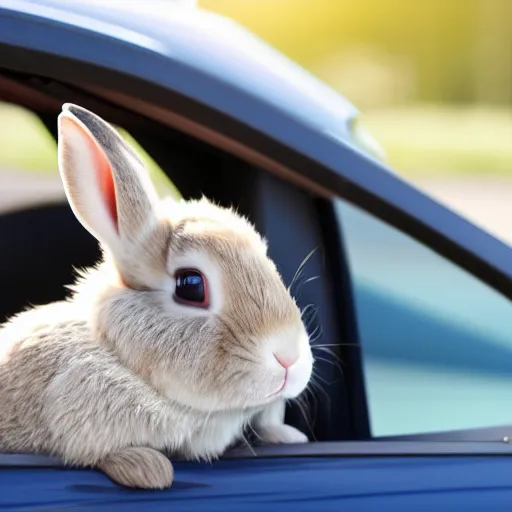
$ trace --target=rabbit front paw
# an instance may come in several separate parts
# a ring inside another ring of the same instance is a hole
[[[162,489],[170,487],[172,485],[174,473],[172,464],[168,458],[158,451],[151,448],[137,447],[129,447],[119,452],[109,455],[99,463],[97,467],[118,484],[128,487],[146,489]]]
[[[306,443],[309,441],[307,436],[297,429],[287,424],[277,424],[273,425],[261,426],[258,430],[258,435],[261,440],[266,443],[285,444]]]

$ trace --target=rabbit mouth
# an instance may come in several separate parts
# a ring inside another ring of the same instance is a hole
[[[285,376],[282,383],[281,384],[277,390],[271,393],[267,396],[266,395],[265,400],[275,397],[281,393],[285,388],[288,381],[288,372],[286,372]]]

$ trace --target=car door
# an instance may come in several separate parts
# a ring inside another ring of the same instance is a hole
[[[396,434],[407,434],[403,421],[409,416],[403,411],[397,422],[396,410],[389,409],[389,403],[379,404],[380,397],[373,397],[374,388],[380,384],[395,385],[389,378],[382,383],[372,372],[371,362],[365,378],[371,419],[369,437],[365,435],[350,418],[364,413],[365,396],[361,389],[344,382],[356,403],[347,408],[348,417],[330,413],[329,408],[317,412],[319,418],[326,415],[332,423],[335,439],[341,439],[346,431],[346,440],[313,442],[308,445],[283,447],[241,448],[212,464],[175,462],[176,480],[172,489],[160,492],[135,491],[121,488],[97,471],[65,468],[60,461],[41,456],[8,454],[0,455],[0,506],[5,510],[170,510],[289,510],[376,510],[388,508],[395,510],[483,510],[508,510],[512,494],[512,461],[509,446],[502,441],[503,432],[473,432],[473,438],[465,441],[461,433],[441,434],[430,439],[408,438],[400,435],[391,440],[382,435],[382,421],[390,423]],[[350,310],[356,311],[367,299],[359,297],[361,284],[349,270],[355,300],[339,310],[345,318],[350,318]],[[304,234],[306,228],[289,212],[286,229],[274,228],[276,235],[291,243],[286,231]],[[350,224],[361,229],[360,219],[352,220],[342,208],[331,221]],[[337,262],[341,276],[341,267],[354,265],[354,260],[336,260],[340,254],[327,253],[326,257]],[[384,299],[369,312],[389,314],[389,306]],[[421,423],[428,415],[416,419],[419,411],[412,411],[417,433],[422,431]],[[343,283],[329,272],[328,279],[337,289],[343,289]],[[280,191],[289,189],[289,185],[270,179],[269,189],[276,185]],[[360,342],[365,353],[366,331],[363,327]],[[365,234],[378,241],[375,231],[364,229]],[[349,233],[344,235],[345,247],[353,243]],[[316,399],[326,402],[331,398],[319,392]],[[398,251],[402,248],[390,243],[385,250]],[[270,193],[263,196],[267,205],[274,200]],[[388,360],[397,359],[391,345]],[[407,385],[401,375],[393,379],[401,378],[398,387]],[[338,389],[342,381],[338,379],[332,386]],[[393,319],[406,314],[395,311]],[[286,259],[278,257],[277,261],[285,265]],[[291,185],[290,196],[298,191]],[[429,425],[425,421],[424,432],[428,433]],[[373,251],[382,258],[384,251]],[[344,366],[350,365],[350,360],[343,360]],[[341,346],[344,338],[336,338]],[[319,435],[329,431],[316,430]],[[288,197],[287,208],[292,204]]]
[[[450,364],[486,366],[479,356],[455,362],[449,348],[436,359],[425,355],[424,347],[407,352],[407,339],[418,338],[432,344],[440,338],[454,344],[453,327],[440,320],[432,332],[425,333],[421,318],[431,313],[431,305],[416,307],[416,318],[410,319],[411,288],[420,298],[426,287],[413,281],[424,269],[431,281],[436,274],[445,282],[470,280],[463,292],[474,306],[470,316],[492,327],[494,321],[480,305],[494,297],[493,315],[507,314],[510,301],[461,267],[441,256],[432,247],[378,219],[362,206],[353,206],[341,198],[323,199],[267,172],[221,154],[216,164],[190,176],[188,164],[197,165],[198,149],[180,154],[181,169],[174,172],[174,183],[193,194],[191,180],[222,201],[233,201],[248,213],[268,239],[271,253],[290,285],[299,266],[312,248],[321,247],[304,264],[297,297],[303,309],[312,303],[318,311],[310,329],[318,348],[330,348],[335,352],[318,352],[320,386],[306,405],[311,417],[304,417],[302,408],[291,405],[287,418],[311,436],[309,445],[239,448],[213,464],[175,461],[176,479],[173,489],[161,492],[146,492],[122,489],[94,470],[65,468],[60,461],[38,455],[0,454],[0,506],[6,510],[166,510],[176,507],[180,510],[281,510],[373,510],[388,507],[398,510],[464,509],[481,510],[484,506],[507,511],[512,497],[511,449],[503,439],[507,429],[478,429],[498,423],[498,406],[490,419],[478,409],[486,400],[472,403],[473,415],[442,417],[433,428],[431,415],[440,392],[434,390],[428,402],[422,402],[416,391],[437,376],[418,373],[416,363],[450,369]],[[178,158],[163,126],[159,128],[161,145],[152,136],[149,153],[169,170]],[[375,301],[374,296],[386,284],[396,286],[396,291]],[[131,132],[141,143],[148,127],[133,124]],[[453,302],[447,293],[438,299],[440,312]],[[375,372],[375,359],[386,367]],[[455,381],[447,381],[445,391],[453,389]],[[428,289],[425,300],[437,302]],[[13,263],[7,271],[14,273],[18,270]],[[434,204],[441,216],[445,208]],[[319,338],[313,333],[319,328],[323,331]],[[425,269],[425,258],[434,258]],[[392,395],[393,390],[403,393],[398,398]],[[409,415],[410,403],[418,402]],[[44,229],[44,222],[39,222],[36,229]],[[361,166],[369,162],[361,155]],[[397,305],[399,291],[404,295]],[[385,333],[392,326],[392,337]],[[491,379],[492,366],[486,378]],[[395,370],[402,363],[401,373]]]

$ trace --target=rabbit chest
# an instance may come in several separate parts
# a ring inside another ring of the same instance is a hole
[[[242,440],[244,435],[244,430],[253,417],[260,412],[263,408],[255,408],[250,410],[240,411],[226,411],[207,413],[201,412],[197,412],[188,419],[189,425],[187,429],[189,433],[183,440],[182,446],[177,451],[186,458],[203,458],[207,459],[214,458],[220,455],[228,448],[238,441]]]

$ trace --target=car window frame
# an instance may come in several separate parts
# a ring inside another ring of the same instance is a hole
[[[64,53],[51,45],[52,38],[41,39],[42,26],[37,33],[29,31],[23,46],[9,44],[13,19],[0,17],[0,35],[5,27],[5,39],[0,38],[1,65],[14,71],[44,75],[50,70],[53,77],[82,88],[89,87],[98,96],[159,122],[178,129],[263,167],[288,179],[296,181],[309,190],[324,197],[339,196],[359,206],[429,246],[435,251],[454,261],[508,297],[512,299],[512,260],[509,247],[431,198],[383,164],[334,134],[316,130],[299,119],[290,117],[272,105],[234,91],[229,83],[215,83],[217,95],[211,98],[211,78],[196,73],[191,77],[191,71],[170,59],[163,63],[158,59],[161,81],[157,83],[146,73],[137,74],[111,69],[102,60],[106,55],[115,60],[117,56],[126,58],[126,48],[100,38],[92,38],[90,43],[105,50],[83,57],[82,48],[73,38],[78,34],[69,34],[70,46]],[[134,69],[150,69],[149,62],[154,56],[134,50],[130,62]],[[223,101],[223,97],[236,98],[237,112]],[[54,36],[63,28],[49,25],[43,29]],[[35,24],[32,20],[16,19],[28,29]],[[192,78],[197,81],[194,92],[188,87]],[[75,52],[76,60],[69,58],[69,52]],[[39,84],[48,89],[52,84]]]
[[[473,448],[468,445],[475,443],[496,443],[502,445],[512,443],[512,425],[496,425],[474,428],[459,428],[426,432],[380,435],[369,434],[369,440],[387,443],[399,443],[403,442],[412,443],[442,443],[463,442],[468,450]],[[353,273],[348,256],[345,250],[346,245],[350,243],[347,231],[344,226],[346,222],[341,209],[333,205],[333,213],[338,234],[339,251],[342,256],[340,264],[347,276],[347,285],[350,289],[350,296],[354,298],[354,289],[355,285]],[[446,257],[429,245],[420,241],[419,239],[378,217],[360,204],[350,203],[350,205],[358,208],[363,215],[368,215],[377,222],[381,221],[387,226],[395,229],[403,235],[408,236],[411,242],[416,243],[426,250],[432,250],[460,269],[476,279],[480,284],[488,284],[455,260]],[[370,418],[369,399],[366,390],[366,379],[363,366],[361,367],[363,386],[359,393],[365,393],[366,416]],[[359,330],[356,329],[357,337],[357,344],[362,357],[364,357],[364,341],[359,334]],[[357,326],[359,321],[355,303],[352,299],[350,306],[354,322]],[[338,202],[345,199],[340,197],[334,200]],[[498,291],[495,287],[490,286],[493,290]],[[445,207],[441,203],[439,207]],[[485,232],[484,228],[478,228]],[[510,298],[504,297],[511,302]],[[512,246],[510,249],[512,257]]]
[[[186,105],[190,110],[179,114],[188,116],[194,126],[191,130],[196,138],[239,156],[239,148],[249,148],[250,152],[243,153],[243,158],[267,171],[294,182],[300,182],[303,188],[322,197],[325,206],[323,222],[336,225],[337,220],[332,209],[333,196],[343,198],[402,231],[463,268],[510,299],[512,295],[512,261],[510,248],[467,220],[437,202],[389,170],[385,166],[345,143],[315,132],[290,120],[280,120],[278,131],[261,132],[189,98],[177,96],[175,91],[156,89],[150,85],[135,81],[140,87],[140,95],[158,107],[144,113],[139,110],[134,115],[175,128],[172,113],[182,105]],[[70,75],[77,71],[83,78],[89,72],[113,92],[118,87],[130,93],[130,87],[123,87],[124,82],[133,87],[133,82],[112,72],[75,62],[70,65],[68,60],[34,51],[21,51],[29,59],[20,61],[20,49],[10,47],[5,60],[17,70],[34,68],[41,69],[41,61],[56,64],[52,72],[72,82],[81,79]],[[333,454],[344,450],[342,442],[322,447],[323,443],[309,447],[310,453],[318,453],[331,450]],[[386,447],[379,442],[370,441],[368,447],[363,443],[352,446],[377,454]],[[426,453],[436,448],[422,442],[408,445],[421,453]],[[226,148],[222,141],[210,139],[212,131],[236,143]],[[353,389],[353,404],[365,399],[364,389]],[[289,456],[295,448],[272,447],[271,451]],[[506,442],[492,447],[500,453],[511,453]],[[343,239],[338,225],[337,251],[343,255]],[[340,277],[346,273],[346,261],[343,257],[340,261]],[[94,96],[101,115],[102,102],[110,98]],[[479,443],[466,443],[466,450],[478,449]],[[401,450],[401,441],[391,441],[393,449]],[[285,130],[290,121],[292,130],[284,136],[279,130]],[[197,126],[204,126],[208,129],[200,133],[195,131]],[[120,100],[121,106],[113,110],[122,113],[123,106]],[[257,155],[264,155],[264,159],[256,159]],[[46,82],[42,88],[51,89]],[[494,429],[491,440],[496,441]],[[488,428],[478,431],[491,432]],[[39,58],[38,64],[33,60]]]
[[[344,441],[311,443],[306,447],[255,447],[251,450],[237,449],[227,453],[223,458],[246,458],[255,454],[259,457],[330,456],[364,456],[367,452],[377,455],[402,455],[411,452],[417,455],[427,454],[450,455],[461,453],[482,454],[508,453],[507,434],[510,430],[507,426],[424,434],[371,437],[367,428],[368,414],[363,380],[352,376],[350,383],[352,421],[356,422],[357,441]],[[337,283],[343,282],[343,297],[342,297],[344,321],[349,324],[356,347],[352,350],[352,354],[359,352],[359,340],[349,267],[344,248],[344,236],[342,230],[343,219],[333,202],[318,198],[319,221],[326,236],[326,251],[331,261],[336,261],[337,271],[334,278]],[[63,464],[58,460],[38,455],[33,461],[30,455],[0,455],[0,464],[28,466],[35,464],[51,467],[59,467]],[[136,130],[132,130],[141,146],[146,147],[144,137],[145,130]],[[464,441],[464,446],[450,447],[449,443],[455,441]],[[346,361],[353,370],[355,364],[350,362],[350,352],[345,352]],[[166,159],[165,155],[156,155],[149,153],[159,164],[160,158]],[[494,442],[491,450],[485,443],[490,441]],[[371,445],[364,445],[369,441],[373,441]]]

